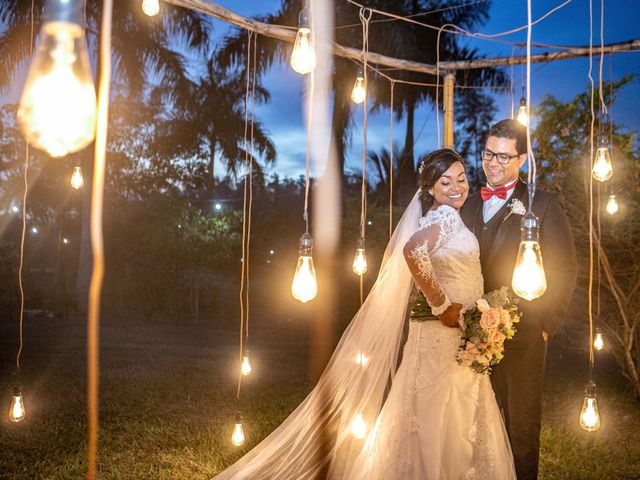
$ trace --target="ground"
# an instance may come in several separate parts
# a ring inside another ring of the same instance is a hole
[[[254,372],[242,388],[241,406],[245,419],[246,445],[239,449],[229,443],[236,406],[235,393],[235,360],[237,356],[237,332],[229,325],[222,329],[211,320],[197,324],[154,319],[148,322],[130,315],[105,314],[102,322],[99,468],[101,480],[152,479],[209,479],[274,429],[312,388],[306,379],[308,360],[308,330],[297,321],[279,322],[269,319],[254,318],[251,342]],[[19,424],[10,424],[5,413],[0,421],[0,479],[78,479],[85,475],[86,418],[85,319],[73,316],[64,321],[43,315],[29,315],[26,320],[23,370],[27,419]],[[587,353],[569,349],[557,341],[550,350],[545,388],[540,479],[640,479],[640,442],[636,441],[640,425],[640,405],[628,391],[609,354],[600,354],[596,371],[603,428],[598,432],[589,434],[580,429],[577,422],[586,378]],[[16,347],[16,328],[5,320],[0,337],[0,398],[3,411],[8,408],[10,391],[7,387],[13,373],[11,363]]]

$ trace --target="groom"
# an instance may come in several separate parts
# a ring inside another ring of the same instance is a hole
[[[536,189],[532,211],[538,218],[541,251],[548,286],[545,294],[532,301],[521,299],[519,306],[523,314],[514,338],[505,343],[504,359],[493,368],[491,379],[498,403],[503,413],[513,453],[518,480],[537,479],[542,392],[547,340],[559,331],[564,321],[575,285],[576,277],[576,254],[568,221],[558,194]],[[482,156],[482,163],[488,184],[470,197],[461,210],[463,221],[478,237],[485,292],[510,285],[520,240],[521,206],[529,207],[527,186],[518,176],[527,156],[526,129],[517,120],[502,120],[490,128]]]

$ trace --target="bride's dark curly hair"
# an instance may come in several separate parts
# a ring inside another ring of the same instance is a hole
[[[446,148],[444,149],[436,150],[422,157],[419,165],[420,179],[420,186],[421,192],[420,197],[422,205],[422,211],[425,212],[429,210],[433,204],[434,198],[429,192],[434,186],[443,174],[455,163],[460,162],[466,170],[464,159],[456,152],[452,149]]]

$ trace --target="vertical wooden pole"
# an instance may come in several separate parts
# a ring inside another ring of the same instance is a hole
[[[443,102],[444,112],[443,144],[444,148],[454,148],[454,137],[453,133],[454,109],[453,104],[455,74],[451,73],[446,73],[444,80]]]

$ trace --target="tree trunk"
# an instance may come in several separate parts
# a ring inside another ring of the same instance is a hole
[[[92,149],[88,147],[83,156],[82,163],[83,174],[85,182],[83,188],[82,194],[80,248],[76,281],[76,306],[78,311],[83,314],[87,312],[87,305],[89,289],[91,279],[92,263],[90,220],[91,198],[93,168]]]
[[[412,95],[407,102],[407,119],[405,141],[404,147],[398,168],[398,199],[399,205],[403,210],[409,204],[417,187],[417,182],[414,155],[414,118],[416,103],[415,96]]]
[[[210,155],[208,165],[207,186],[208,192],[213,192],[215,185],[215,169],[214,171],[215,163],[216,143],[215,139],[210,139]]]

